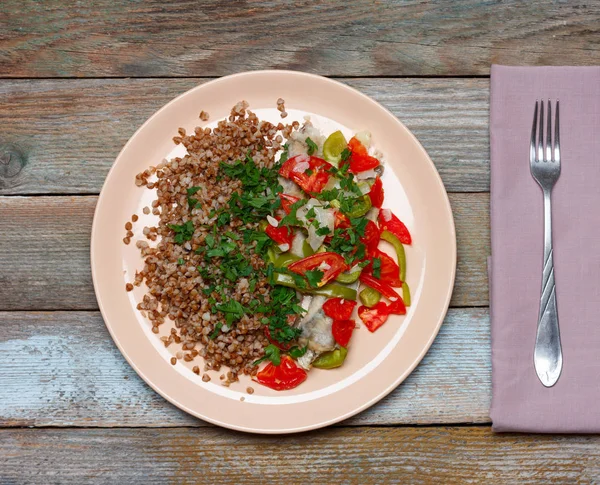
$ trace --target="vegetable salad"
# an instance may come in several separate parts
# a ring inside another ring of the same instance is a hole
[[[332,369],[342,366],[351,348],[352,335],[357,325],[354,314],[371,333],[384,325],[390,314],[403,315],[410,304],[410,291],[406,281],[406,259],[404,246],[412,242],[409,231],[399,218],[386,208],[382,180],[383,166],[370,148],[370,134],[362,132],[347,140],[339,130],[325,138],[308,122],[287,143],[276,168],[277,180],[268,191],[273,203],[261,224],[265,236],[258,248],[266,261],[269,278],[279,299],[287,299],[281,307],[289,309],[264,321],[264,331],[270,343],[265,349],[265,356],[255,364],[264,366],[254,378],[257,382],[276,390],[292,389],[303,382],[311,368]],[[396,260],[378,248],[381,240],[389,242],[395,248]]]

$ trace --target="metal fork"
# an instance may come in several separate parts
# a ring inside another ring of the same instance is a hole
[[[554,143],[552,147],[552,124],[551,103],[548,99],[547,135],[544,146],[543,136],[544,126],[544,101],[539,102],[539,132],[538,141],[536,145],[536,127],[538,123],[538,100],[535,105],[530,147],[530,167],[532,176],[542,188],[544,199],[544,259],[541,296],[534,353],[534,364],[537,375],[542,384],[547,387],[553,386],[559,380],[563,363],[556,298],[555,278],[553,260],[551,194],[553,187],[560,175],[559,110],[559,101],[556,105]]]

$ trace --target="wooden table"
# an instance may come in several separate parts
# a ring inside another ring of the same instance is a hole
[[[287,483],[589,483],[600,478],[600,436],[494,435],[490,428],[490,346],[486,258],[489,254],[488,76],[490,64],[600,64],[600,4],[596,1],[544,2],[486,2],[467,0],[448,2],[378,2],[350,0],[278,2],[212,0],[203,2],[102,0],[91,2],[3,0],[0,8],[0,237],[0,483],[51,483]],[[123,144],[153,112],[175,96],[214,77],[249,69],[293,68],[338,78],[384,104],[415,133],[435,162],[449,191],[457,228],[459,261],[452,307],[430,352],[412,375],[386,399],[352,419],[323,430],[291,436],[253,436],[211,426],[176,409],[142,382],[116,349],[99,314],[90,276],[89,244],[92,215],[105,175]]]

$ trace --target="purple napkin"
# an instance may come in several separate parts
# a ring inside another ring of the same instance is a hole
[[[492,404],[490,413],[495,431],[563,433],[600,433],[600,67],[510,67],[493,65],[491,73],[490,127],[491,163],[491,260],[490,285],[492,348]],[[561,175],[553,190],[553,242],[557,300],[564,363],[562,374],[555,387],[545,388],[539,381],[532,366],[541,286],[543,251],[543,202],[541,190],[529,173],[529,146],[535,99],[560,99]]]

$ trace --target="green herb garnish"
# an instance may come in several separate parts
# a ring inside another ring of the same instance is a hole
[[[276,346],[271,344],[264,348],[265,355],[261,358],[255,361],[252,365],[257,365],[265,360],[269,360],[276,366],[280,365],[281,361],[280,356],[280,349]]]
[[[326,226],[321,226],[323,227],[319,227],[316,231],[316,234],[319,236],[325,236],[329,234],[330,232],[329,228]]]
[[[221,322],[220,322],[216,324],[214,329],[209,336],[210,339],[213,340],[218,336],[221,330],[222,324]]]
[[[287,161],[287,160],[289,156],[288,149],[289,151],[289,146],[286,142],[283,147],[283,151],[279,159],[278,164],[280,166]]]
[[[312,156],[314,153],[318,151],[318,145],[313,141],[312,141],[310,137],[307,137],[305,141],[308,147],[308,148],[307,152],[309,156]]]
[[[184,242],[192,239],[194,232],[194,226],[191,220],[181,225],[169,224],[167,225],[170,229],[174,231],[175,235],[174,239],[175,243],[180,244]]]
[[[380,258],[373,258],[372,263],[373,263],[372,268],[372,272],[374,277],[379,279],[380,277],[381,279],[381,263],[382,263]]]
[[[239,320],[245,314],[245,309],[238,301],[234,300],[230,300],[224,303],[216,303],[214,306],[215,309],[225,314],[225,318],[228,325],[230,325],[235,321]]]
[[[299,346],[294,346],[290,349],[288,353],[292,358],[297,359],[301,357],[305,354],[308,349],[308,343],[305,347],[301,348],[297,347]]]
[[[324,274],[323,271],[321,271],[317,269],[318,270],[307,270],[304,275],[306,278],[310,286],[314,288],[318,287],[318,285],[321,281]]]

